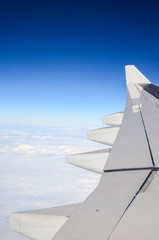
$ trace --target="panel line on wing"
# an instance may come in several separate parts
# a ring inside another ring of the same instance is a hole
[[[130,202],[126,208],[122,215],[119,219],[112,231],[110,235],[107,239],[108,240],[110,239],[117,226],[120,222],[123,217],[130,206],[133,202],[137,196],[142,190],[146,184],[153,172],[153,170],[151,170],[147,176],[145,180],[142,184],[139,189]],[[153,177],[150,181],[151,182],[147,185],[149,186],[152,181]]]
[[[146,129],[146,128],[143,117],[140,105],[139,104],[140,113],[143,125],[145,131],[146,139],[147,141],[150,154],[153,166],[155,166],[154,158],[153,157],[150,144],[148,136]]]
[[[104,170],[104,172],[108,173],[115,172],[130,171],[144,170],[148,170],[157,171],[159,170],[159,167],[157,167],[153,166],[155,167],[151,167],[137,168],[126,168],[116,169],[112,169]]]

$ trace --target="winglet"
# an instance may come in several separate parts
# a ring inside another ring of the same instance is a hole
[[[127,65],[126,67],[125,65],[126,79],[127,85],[128,83],[141,84],[150,83],[150,82],[137,68],[133,65]]]

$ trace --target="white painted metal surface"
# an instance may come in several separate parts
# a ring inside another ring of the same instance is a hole
[[[111,234],[115,226],[118,222],[127,207],[144,181],[147,176],[149,171],[131,171],[129,172],[123,172],[107,173],[103,174],[99,185],[93,193],[81,204],[72,212],[69,219],[66,223],[61,229],[55,236],[52,240],[106,240]]]
[[[149,142],[153,156],[154,161],[155,165],[159,167],[159,107],[155,104],[150,102],[146,103],[148,102],[142,104],[142,113],[144,122],[149,140]]]
[[[108,125],[116,126],[120,126],[122,123],[123,115],[125,114],[122,112],[118,112],[120,113],[116,113],[105,116],[102,117],[102,123]]]
[[[78,205],[76,204],[70,204],[72,205],[68,205],[60,207],[45,209],[27,212],[16,213],[12,213],[10,217],[10,225],[11,229],[22,234],[27,237],[33,240],[50,240],[57,232],[68,219],[70,212]]]
[[[97,142],[108,145],[112,146],[113,145],[117,135],[120,128],[121,127],[105,127],[107,128],[103,128],[91,130],[87,132],[87,139]]]
[[[145,167],[151,167],[152,163],[148,145],[142,120],[139,108],[137,104],[136,106],[132,106],[126,107],[123,120],[122,125],[119,132],[117,137],[105,166],[104,170],[113,169],[136,168]]]
[[[103,172],[103,170],[109,155],[109,153],[111,149],[103,149],[105,150],[101,150],[89,152],[77,154],[68,155],[66,159],[67,159],[67,162],[71,164],[88,170],[91,171],[102,174]]]
[[[153,166],[152,159],[147,139],[145,126],[143,121],[142,110],[142,102],[147,101],[137,86],[137,84],[147,84],[151,83],[143,75],[143,74],[138,71],[134,66],[126,66],[126,78],[128,95],[127,98],[122,125],[112,149],[111,153],[106,164],[105,169],[124,168],[134,168],[149,167]],[[148,112],[151,114],[151,110],[149,108]],[[120,155],[120,160],[118,159]]]
[[[117,226],[110,239],[111,240],[118,240],[120,239],[125,240],[129,239],[130,240],[142,240],[140,239],[148,240],[152,239],[154,240],[158,240],[159,238],[159,174],[157,171],[156,175],[149,186],[145,192],[140,193],[133,203],[131,205],[121,220],[119,225]]]

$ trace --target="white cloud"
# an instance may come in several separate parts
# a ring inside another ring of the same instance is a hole
[[[0,130],[0,153],[1,157],[0,162],[0,192],[3,193],[0,199],[0,210],[1,212],[0,223],[2,222],[0,229],[0,239],[6,240],[13,239],[19,240],[24,238],[15,234],[9,230],[8,219],[10,212],[28,210],[49,207],[83,201],[96,186],[100,176],[90,172],[75,167],[70,165],[65,162],[65,155],[79,152],[95,150],[104,146],[92,142],[84,140],[84,131],[89,130],[85,127],[83,128],[71,126],[42,126],[21,126],[20,129],[12,128]],[[76,132],[77,129],[78,135]]]

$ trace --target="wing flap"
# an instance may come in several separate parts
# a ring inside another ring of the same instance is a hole
[[[67,205],[65,206],[38,210],[27,212],[12,213],[10,217],[10,225],[11,229],[22,234],[23,235],[33,240],[41,240],[45,239],[46,240],[50,240],[58,231],[68,219],[70,212],[78,205],[76,204],[70,204],[72,205]]]
[[[117,135],[120,128],[121,127],[105,127],[107,128],[103,128],[91,130],[87,132],[87,139],[97,142],[108,145],[112,146],[113,145]]]
[[[120,126],[122,123],[123,115],[124,113],[122,112],[118,112],[120,113],[116,113],[105,116],[102,117],[102,123],[108,125],[116,126]]]
[[[103,172],[103,170],[109,155],[110,149],[111,148],[107,149],[95,151],[83,153],[70,155],[67,156],[67,162],[74,165],[85,169],[91,171],[102,174]]]

